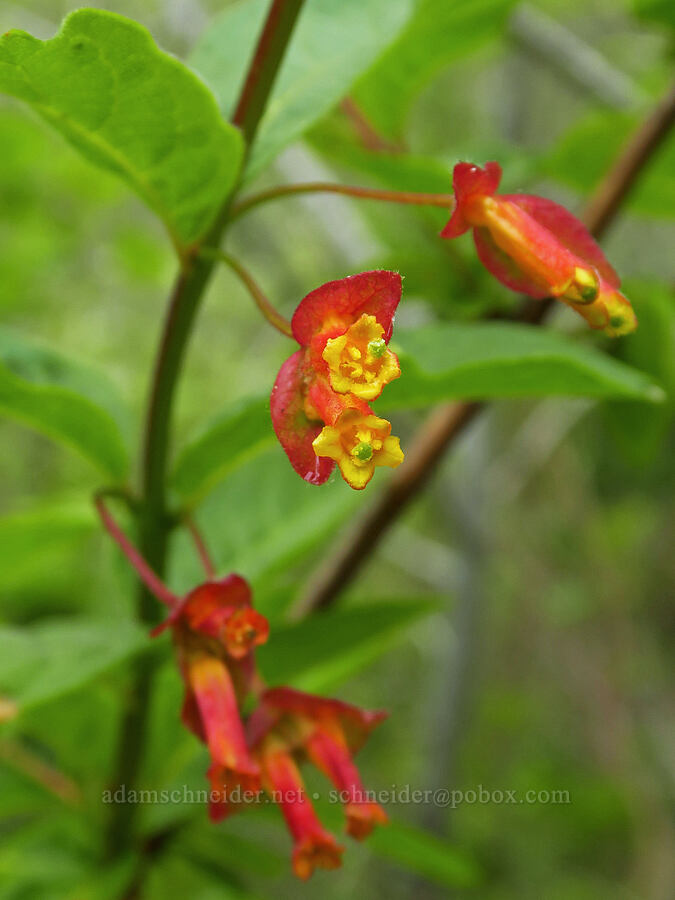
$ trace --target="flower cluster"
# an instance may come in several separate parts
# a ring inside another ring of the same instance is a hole
[[[398,438],[392,436],[390,423],[373,412],[368,403],[379,397],[385,385],[400,376],[398,358],[388,347],[396,309],[401,298],[401,276],[388,271],[371,271],[328,283],[313,291],[301,301],[291,321],[293,336],[301,346],[281,367],[272,391],[270,404],[274,429],[294,469],[308,482],[319,485],[328,479],[336,463],[345,481],[356,490],[364,489],[378,466],[396,467],[404,460]]]
[[[182,721],[208,748],[211,761],[207,774],[211,787],[210,818],[216,822],[244,807],[264,790],[278,803],[294,841],[293,868],[298,878],[307,879],[316,867],[334,868],[340,865],[343,848],[321,824],[304,787],[298,764],[306,758],[328,777],[344,797],[348,833],[357,840],[365,839],[375,825],[388,821],[382,807],[368,800],[352,757],[385,714],[381,712],[367,712],[340,701],[306,694],[287,687],[266,688],[255,664],[254,649],[269,638],[268,621],[252,607],[250,586],[237,574],[209,581],[192,590],[173,610],[167,620],[154,630],[153,635],[171,628],[185,687]],[[242,715],[243,707],[256,703],[247,720]]]
[[[453,180],[455,203],[451,218],[441,233],[442,238],[454,238],[472,229],[478,256],[487,269],[508,288],[538,298],[552,296],[563,301],[585,318],[592,329],[603,329],[610,337],[626,334],[636,329],[637,321],[630,303],[619,291],[620,279],[584,225],[563,207],[547,199],[527,194],[496,195],[502,172],[498,162],[488,162],[484,168],[461,161],[454,167]]]
[[[294,841],[293,870],[306,880],[316,867],[339,867],[343,849],[321,824],[304,787],[299,765],[308,760],[334,784],[344,802],[348,834],[360,841],[387,818],[384,810],[367,796],[352,758],[385,713],[364,711],[341,701],[311,695],[286,687],[267,688],[255,664],[255,649],[269,638],[269,622],[253,608],[250,586],[237,574],[216,581],[199,534],[193,530],[209,579],[180,600],[164,585],[117,526],[99,496],[96,502],[103,522],[151,591],[172,609],[168,619],[152,633],[171,630],[184,683],[183,722],[208,748],[211,760],[207,775],[211,785],[210,817],[217,822],[267,792],[280,807]],[[378,466],[398,467],[404,457],[388,421],[377,416],[369,404],[380,396],[385,386],[400,376],[399,360],[389,347],[395,313],[401,298],[401,275],[388,271],[368,271],[325,284],[303,298],[284,333],[291,333],[300,346],[280,368],[270,398],[273,427],[294,469],[310,484],[324,484],[337,464],[345,481],[354,489],[364,489]],[[502,169],[491,161],[484,168],[461,162],[453,168],[454,204],[451,217],[440,236],[452,239],[472,228],[478,254],[485,267],[509,288],[537,298],[556,297],[580,313],[592,327],[614,336],[630,333],[638,324],[629,301],[619,292],[620,280],[585,227],[563,208],[546,199],[524,194],[497,195]]]

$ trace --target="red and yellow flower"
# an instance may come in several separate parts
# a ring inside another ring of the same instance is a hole
[[[207,775],[210,782],[209,815],[216,822],[258,799],[263,789],[278,803],[294,841],[293,868],[297,876],[307,880],[317,867],[331,869],[340,865],[343,849],[323,827],[306,792],[297,764],[307,758],[332,781],[345,808],[348,834],[362,841],[376,825],[388,821],[385,812],[365,791],[352,757],[386,713],[368,712],[342,702],[310,695],[285,687],[267,689],[254,661],[255,648],[266,641],[270,630],[266,618],[253,609],[251,589],[243,578],[233,574],[217,580],[212,576],[214,567],[195,525],[191,528],[209,579],[181,599],[163,583],[112,518],[101,496],[95,501],[104,524],[148,589],[172,610],[166,620],[151,632],[155,636],[170,627],[185,685],[182,721],[208,748],[211,760]],[[245,724],[243,711],[247,705],[255,705]]]
[[[345,808],[348,834],[359,840],[366,838],[375,826],[387,822],[386,812],[365,791],[352,756],[366,740],[370,732],[387,715],[382,711],[369,712],[337,700],[319,697],[284,687],[266,690],[247,724],[249,746],[262,771],[263,787],[279,805],[294,840],[293,867],[295,875],[306,880],[317,867],[331,869],[339,866],[343,849],[331,834],[323,828],[307,795],[298,764],[302,759],[308,759],[333,783]]]
[[[540,299],[549,296],[557,297],[582,315],[593,329],[601,329],[611,336],[627,335],[638,326],[631,304],[619,290],[620,279],[584,225],[563,207],[547,199],[527,194],[496,194],[502,172],[498,162],[489,162],[482,168],[462,161],[456,165],[453,172],[455,203],[451,218],[441,233],[443,238],[454,238],[472,228],[478,256],[487,269],[509,288]]]
[[[307,295],[298,306],[291,323],[294,337],[302,347],[281,366],[271,396],[271,413],[275,431],[294,469],[311,484],[324,484],[337,462],[344,479],[357,490],[365,487],[378,465],[397,466],[403,459],[397,438],[391,437],[389,423],[376,417],[367,402],[378,398],[386,384],[400,376],[398,358],[388,347],[396,309],[401,297],[401,278],[396,272],[374,271],[359,274],[326,284]],[[372,441],[360,439],[363,434],[372,434]]]
[[[255,793],[261,789],[261,769],[249,751],[240,711],[248,695],[259,686],[253,656],[253,649],[267,640],[269,633],[268,620],[252,608],[250,586],[239,575],[230,575],[223,579],[204,583],[190,592],[153,633],[158,634],[169,626],[172,631],[185,688],[182,716],[183,723],[208,747],[211,761],[207,774],[213,792],[208,812],[214,822],[221,819],[230,811],[225,798],[235,790]]]

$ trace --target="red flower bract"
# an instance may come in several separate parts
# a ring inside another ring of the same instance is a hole
[[[467,163],[457,163],[453,172],[455,206],[450,220],[441,233],[441,237],[454,238],[472,228],[479,258],[488,270],[510,289],[538,298],[553,296],[563,301],[583,316],[592,328],[603,329],[611,336],[629,333],[638,325],[630,303],[619,291],[620,279],[584,225],[563,207],[547,199],[527,194],[495,194],[501,178],[501,167],[495,162],[490,162],[483,168]]]
[[[293,334],[301,347],[281,367],[273,388],[270,401],[272,421],[276,434],[294,469],[309,483],[319,485],[327,480],[335,466],[336,456],[320,455],[316,442],[326,426],[333,426],[345,411],[352,408],[365,417],[374,415],[366,401],[375,399],[386,384],[400,374],[397,357],[387,347],[392,332],[394,315],[401,297],[401,276],[385,270],[358,274],[326,284],[308,294],[300,303],[292,319]],[[368,475],[348,482],[357,489],[365,486],[376,464],[395,465],[400,461],[397,455],[391,455],[368,467]],[[358,443],[345,449],[346,456],[361,451]],[[342,473],[351,470],[341,464]]]

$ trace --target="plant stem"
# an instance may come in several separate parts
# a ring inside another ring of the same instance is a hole
[[[233,124],[241,128],[249,150],[268,100],[304,0],[274,0],[272,2],[241,92],[238,103],[232,118]]]
[[[206,247],[203,253],[216,259],[227,265],[237,276],[247,289],[261,313],[270,324],[280,332],[286,336],[293,338],[293,333],[291,323],[277,311],[248,270],[235,258],[223,250],[214,250]]]
[[[203,567],[208,579],[213,580],[216,574],[216,569],[203,536],[194,518],[189,513],[184,518],[184,523],[191,536]]]
[[[63,802],[70,805],[77,806],[82,803],[82,792],[79,787],[70,777],[47,762],[33,750],[19,740],[7,737],[0,742],[0,760],[7,765],[34,781]]]
[[[247,197],[232,207],[230,220],[236,219],[258,206],[279,198],[309,193],[334,193],[359,198],[400,204],[430,206],[444,208],[450,211],[454,204],[454,194],[443,194],[388,190],[336,184],[329,182],[309,182],[297,184],[278,186]]]
[[[324,561],[309,582],[295,612],[299,614],[330,607],[355,576],[389,529],[394,525],[407,506],[427,483],[448,448],[486,404],[471,402],[458,402],[437,407],[418,430],[405,462],[393,475],[385,488],[332,555]],[[634,134],[593,195],[581,217],[593,236],[600,237],[614,218],[622,202],[675,124],[675,86],[671,88]],[[522,322],[540,325],[556,301],[551,298],[543,301],[525,302],[517,319]]]
[[[115,521],[112,515],[108,509],[102,496],[97,495],[94,502],[104,527],[123,552],[145,586],[155,598],[164,603],[171,608],[175,608],[180,603],[180,598],[171,591],[150,567],[146,561]]]
[[[175,391],[187,344],[198,308],[216,262],[199,255],[197,248],[183,263],[172,291],[156,361],[144,438],[141,504],[138,522],[140,552],[151,568],[160,575],[164,574],[171,521],[167,514],[165,488],[172,410]],[[249,68],[233,120],[241,129],[249,151],[304,0],[273,0]],[[147,653],[134,663],[132,690],[120,730],[114,786],[132,788],[136,783],[146,742],[147,712],[155,666],[155,659]],[[109,858],[117,857],[133,844],[136,807],[131,803],[114,804],[107,836],[106,852]],[[139,618],[144,622],[154,624],[157,616],[156,605],[151,592],[141,583],[138,601]],[[208,246],[218,246],[228,221],[231,201],[228,197],[204,243]]]

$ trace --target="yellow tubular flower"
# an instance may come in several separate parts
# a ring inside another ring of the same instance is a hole
[[[350,393],[368,402],[378,397],[386,384],[400,376],[400,370],[398,360],[395,354],[388,349],[384,340],[384,330],[375,317],[364,313],[344,334],[336,338],[328,340],[322,355],[329,368],[330,386],[338,393]]]
[[[340,415],[334,426],[326,426],[312,443],[316,456],[332,458],[336,461],[345,480],[353,489],[362,490],[373,476],[375,468],[379,466],[397,467],[405,458],[400,448],[399,438],[391,436],[391,423],[372,414],[365,414],[355,409],[348,409]]]

